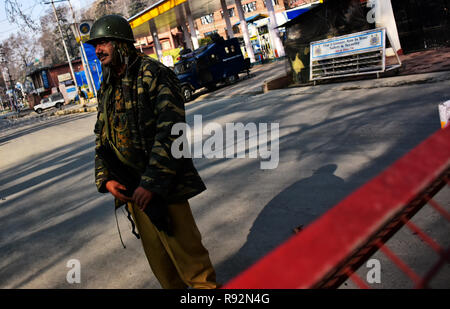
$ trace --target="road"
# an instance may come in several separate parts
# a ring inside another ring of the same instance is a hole
[[[279,166],[272,170],[261,170],[260,159],[195,159],[195,163],[209,190],[191,200],[194,215],[217,272],[219,281],[226,282],[244,270],[293,234],[293,229],[300,225],[307,226],[346,196],[375,176],[440,128],[437,105],[449,96],[450,82],[445,80],[434,83],[364,89],[352,86],[338,89],[332,85],[278,90],[263,94],[251,94],[233,97],[210,97],[200,98],[186,106],[188,123],[192,124],[195,115],[202,115],[204,124],[214,122],[224,127],[226,123],[279,123]],[[92,113],[46,118],[11,127],[3,124],[0,136],[0,288],[160,288],[149,268],[139,241],[131,234],[129,224],[122,211],[118,212],[119,225],[127,248],[123,250],[118,236],[111,197],[96,192],[93,173],[94,145],[93,127],[97,116]],[[406,244],[401,241],[393,245],[421,265],[429,261],[419,244]],[[71,284],[66,281],[67,262],[77,258],[81,264],[81,284]],[[408,282],[397,274],[387,273],[390,268],[386,266],[380,288],[407,287]],[[432,231],[437,217],[427,215],[419,219]],[[439,228],[436,235],[447,247],[449,243],[448,230]],[[449,208],[450,194],[446,190],[441,198]],[[448,272],[436,283],[439,287],[450,279]]]

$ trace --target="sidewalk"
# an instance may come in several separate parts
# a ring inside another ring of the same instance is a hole
[[[450,47],[445,47],[441,48],[431,49],[400,56],[402,66],[398,69],[381,73],[379,79],[375,77],[375,74],[371,74],[322,80],[318,81],[316,87],[321,86],[340,83],[352,83],[352,87],[359,89],[359,83],[367,81],[374,84],[374,88],[390,86],[401,86],[406,84],[417,83],[433,82],[435,78],[429,73],[445,72],[450,76]],[[290,87],[309,87],[313,83],[303,84],[290,84],[290,78],[283,78],[280,76],[274,76],[264,82],[264,92]],[[398,59],[395,56],[386,58],[386,65],[398,64]],[[410,75],[424,75],[420,78],[408,77],[403,84],[400,79]],[[445,80],[445,76],[437,75],[439,77],[437,81]],[[395,82],[390,82],[389,78],[402,77],[399,79],[394,79]],[[379,81],[385,81],[380,83]]]
[[[356,77],[346,78],[338,78],[320,82],[316,87],[320,87],[346,83],[353,83],[345,90],[352,89],[390,87],[400,86],[408,84],[434,82],[446,80],[446,75],[450,75],[447,71],[450,71],[450,48],[446,47],[444,48],[432,49],[399,56],[403,66],[398,70],[384,73],[380,79],[376,79],[371,75],[364,75]],[[209,92],[203,91],[197,92],[197,98],[195,101],[207,99],[228,98],[239,96],[245,96],[259,94],[265,92],[264,87],[270,82],[275,80],[281,80],[274,89],[296,87],[297,89],[310,86],[308,85],[287,85],[289,81],[280,79],[288,75],[290,68],[287,58],[276,62],[254,66],[251,70],[253,77],[240,81],[234,85],[224,86],[213,92]],[[387,58],[387,64],[397,63],[396,57],[391,57]],[[412,78],[411,75],[421,75]]]
[[[65,115],[78,113],[91,112],[97,112],[97,103],[95,99],[91,99],[89,102],[83,105],[81,104],[77,104],[63,105],[61,109],[57,109],[53,108],[48,110],[41,114],[38,114],[32,109],[33,108],[21,111],[21,113],[28,113],[25,115],[18,114],[15,112],[11,112],[7,114],[1,116],[0,119],[6,119],[16,121],[22,121],[31,119],[36,118],[48,117]]]
[[[400,56],[403,65],[400,70],[399,75],[406,75],[426,73],[448,71],[450,71],[450,47],[443,47],[445,48],[431,49]]]
[[[56,111],[51,115],[65,115],[78,113],[89,112],[97,112],[97,107],[98,105],[95,99],[95,102],[91,103],[87,103],[83,105],[79,104],[70,107],[63,110]]]

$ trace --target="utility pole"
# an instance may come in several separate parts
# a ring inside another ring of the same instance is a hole
[[[54,13],[57,23],[63,45],[66,55],[75,86],[78,92],[79,97],[81,102],[82,98],[81,91],[78,86],[72,64],[64,38],[63,33],[61,29],[60,23],[53,0],[49,2],[45,2],[44,4],[50,4],[51,2],[53,9]],[[61,1],[56,1],[59,2],[63,2]]]
[[[92,91],[94,95],[94,97],[97,97],[97,92],[91,70],[84,46],[83,42],[81,39],[81,35],[76,19],[75,13],[71,4],[70,0],[67,0],[69,4],[70,9],[72,13],[73,23],[74,21],[74,27],[76,32],[75,35],[80,39],[81,54],[85,69],[86,73],[86,77],[88,81],[89,86]]]

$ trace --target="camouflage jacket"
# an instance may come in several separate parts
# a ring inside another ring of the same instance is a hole
[[[154,193],[161,195],[170,203],[186,200],[207,189],[195,168],[191,159],[187,158],[175,159],[170,152],[173,141],[178,137],[171,135],[172,126],[177,123],[185,123],[184,101],[181,95],[178,79],[172,71],[156,61],[140,53],[137,59],[120,81],[121,85],[123,106],[120,112],[125,126],[124,130],[128,130],[130,139],[125,144],[133,148],[132,152],[120,153],[138,169],[141,176],[140,186]],[[97,150],[105,140],[104,107],[112,104],[117,100],[112,83],[104,81],[98,94],[99,109],[94,132],[96,136],[95,176],[98,192],[107,193],[106,186],[110,174],[104,163],[97,154]],[[121,149],[121,144],[115,141],[117,149]],[[109,127],[113,127],[114,123],[110,120]]]

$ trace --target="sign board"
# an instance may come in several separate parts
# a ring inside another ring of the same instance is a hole
[[[439,104],[439,113],[441,125],[442,128],[444,128],[448,126],[450,119],[450,100],[443,103]]]
[[[70,73],[66,73],[64,74],[58,75],[58,81],[61,83],[66,82],[64,81],[72,80],[72,77]]]
[[[380,29],[374,31],[358,33],[346,36],[321,41],[311,44],[311,56],[312,60],[320,60],[332,58],[338,56],[351,55],[357,53],[380,50],[384,49],[385,43],[385,34],[384,29]]]
[[[78,24],[71,24],[70,26],[73,33],[76,39],[77,43],[80,43],[80,40],[85,43],[90,37],[90,32],[93,24],[93,20],[85,20]]]
[[[81,40],[82,42],[86,42],[90,37],[90,33],[93,23],[93,21],[89,20],[85,21],[82,21],[79,25],[79,29],[81,36]]]
[[[315,80],[357,75],[379,73],[386,71],[386,28],[377,28],[379,29],[370,30],[324,40],[313,42],[310,45],[310,80]],[[401,62],[397,54],[396,54],[399,65],[394,66],[387,68],[390,70],[401,66]]]
[[[50,88],[50,86],[48,76],[46,71],[42,71],[41,74],[41,76],[43,83],[44,88],[46,89]]]
[[[172,56],[171,55],[167,55],[162,58],[162,62],[165,66],[170,67],[174,67],[174,61]]]

